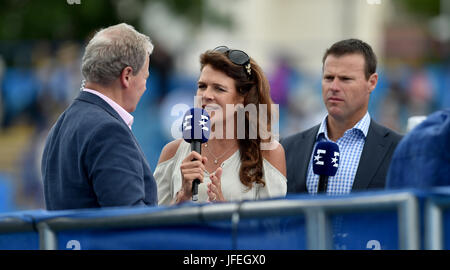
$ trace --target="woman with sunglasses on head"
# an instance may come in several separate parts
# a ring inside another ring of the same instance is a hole
[[[194,179],[199,179],[201,183],[198,187],[198,202],[216,202],[250,200],[285,196],[287,188],[285,156],[283,147],[275,140],[271,131],[271,107],[273,103],[270,97],[270,87],[268,81],[261,68],[245,52],[238,50],[231,50],[224,46],[220,46],[213,50],[209,50],[200,55],[201,72],[198,82],[197,96],[201,101],[202,108],[206,110],[211,117],[211,136],[207,143],[202,144],[201,154],[191,150],[190,145],[181,139],[170,142],[162,150],[159,161],[154,174],[158,187],[158,204],[165,205],[192,200],[192,183]],[[256,108],[257,116],[248,112],[238,113],[239,108],[250,108]],[[245,129],[245,135],[239,132],[239,127]]]

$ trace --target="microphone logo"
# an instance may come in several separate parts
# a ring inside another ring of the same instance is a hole
[[[190,124],[191,120],[189,119],[192,119],[193,115],[186,115],[184,119],[183,126],[183,130],[191,130],[192,128],[192,126]]]
[[[201,120],[199,120],[199,125],[200,125],[202,130],[209,131],[209,129],[207,125],[209,120],[209,117],[202,114],[201,116],[200,114]],[[192,119],[192,114],[191,117]]]
[[[323,157],[321,154],[326,154],[326,150],[322,149],[317,149],[317,155],[314,156],[314,160],[316,165],[324,165],[324,161],[323,160],[319,160]]]
[[[336,143],[328,141],[322,141],[317,143],[315,151],[314,160],[312,164],[314,174],[318,175],[319,179],[317,192],[320,193],[327,192],[328,182],[328,176],[335,176],[338,168],[339,162],[339,147]]]
[[[321,165],[321,166],[325,165],[323,160],[320,159],[324,156],[321,154],[326,154],[327,151],[323,149],[317,149],[317,153],[314,157],[314,158],[315,165]],[[331,158],[332,166],[337,168],[339,165],[338,160],[339,162],[339,152],[334,151],[334,157]]]
[[[200,141],[203,143],[209,140],[210,132],[210,118],[206,111],[200,108],[192,108],[186,112],[183,118],[182,126],[182,130],[183,138],[186,142],[191,143],[191,141]]]
[[[336,152],[334,152],[334,156],[331,160],[334,168],[335,167],[337,168],[339,164],[338,165],[339,157],[339,152],[334,151]]]
[[[313,159],[312,166],[313,164],[313,170],[315,174],[320,175],[334,176],[336,173],[339,166],[339,162],[340,154],[338,145],[335,143],[327,141],[323,142],[318,142],[315,149]]]

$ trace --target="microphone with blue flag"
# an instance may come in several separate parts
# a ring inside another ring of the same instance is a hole
[[[191,144],[191,150],[197,152],[201,155],[201,144],[207,142],[209,138],[210,134],[210,117],[206,111],[200,108],[192,108],[186,112],[183,118],[182,129],[183,139],[187,142]],[[192,200],[197,202],[198,198],[198,186],[200,183],[200,179],[194,179],[192,186]]]
[[[339,157],[340,153],[339,150],[339,146],[335,143],[328,141],[322,141],[317,143],[317,145],[314,151],[313,162],[313,170],[314,174],[319,175],[318,193],[322,193],[327,191],[328,181],[328,177],[336,174],[339,164]]]

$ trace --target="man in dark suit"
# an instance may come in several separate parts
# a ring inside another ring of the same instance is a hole
[[[320,124],[300,133],[291,136],[281,141],[286,153],[288,188],[288,193],[298,193],[307,192],[313,194],[317,193],[319,176],[313,173],[312,162],[313,151],[318,141],[332,141],[338,144],[340,151],[339,167],[335,176],[329,177],[328,182],[327,194],[336,195],[349,193],[356,190],[379,189],[384,188],[387,171],[394,149],[402,137],[393,131],[376,123],[370,116],[368,112],[368,105],[371,92],[375,89],[378,79],[376,71],[377,60],[372,48],[365,42],[355,39],[350,39],[337,42],[325,52],[323,59],[322,95],[328,114]]]
[[[114,206],[157,205],[157,187],[148,163],[131,129],[133,117],[130,113],[135,110],[140,98],[146,89],[146,81],[149,75],[149,57],[153,49],[149,38],[135,30],[132,26],[122,23],[102,30],[96,33],[87,46],[82,61],[82,73],[86,80],[85,85],[79,95],[62,114],[52,128],[47,138],[43,154],[41,168],[43,177],[46,208],[52,210],[88,208]]]

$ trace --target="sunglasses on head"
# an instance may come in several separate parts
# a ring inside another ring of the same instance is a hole
[[[250,58],[244,51],[240,50],[230,49],[226,46],[219,46],[212,50],[215,51],[225,54],[232,63],[245,67],[245,70],[249,77],[251,75],[251,71]]]

